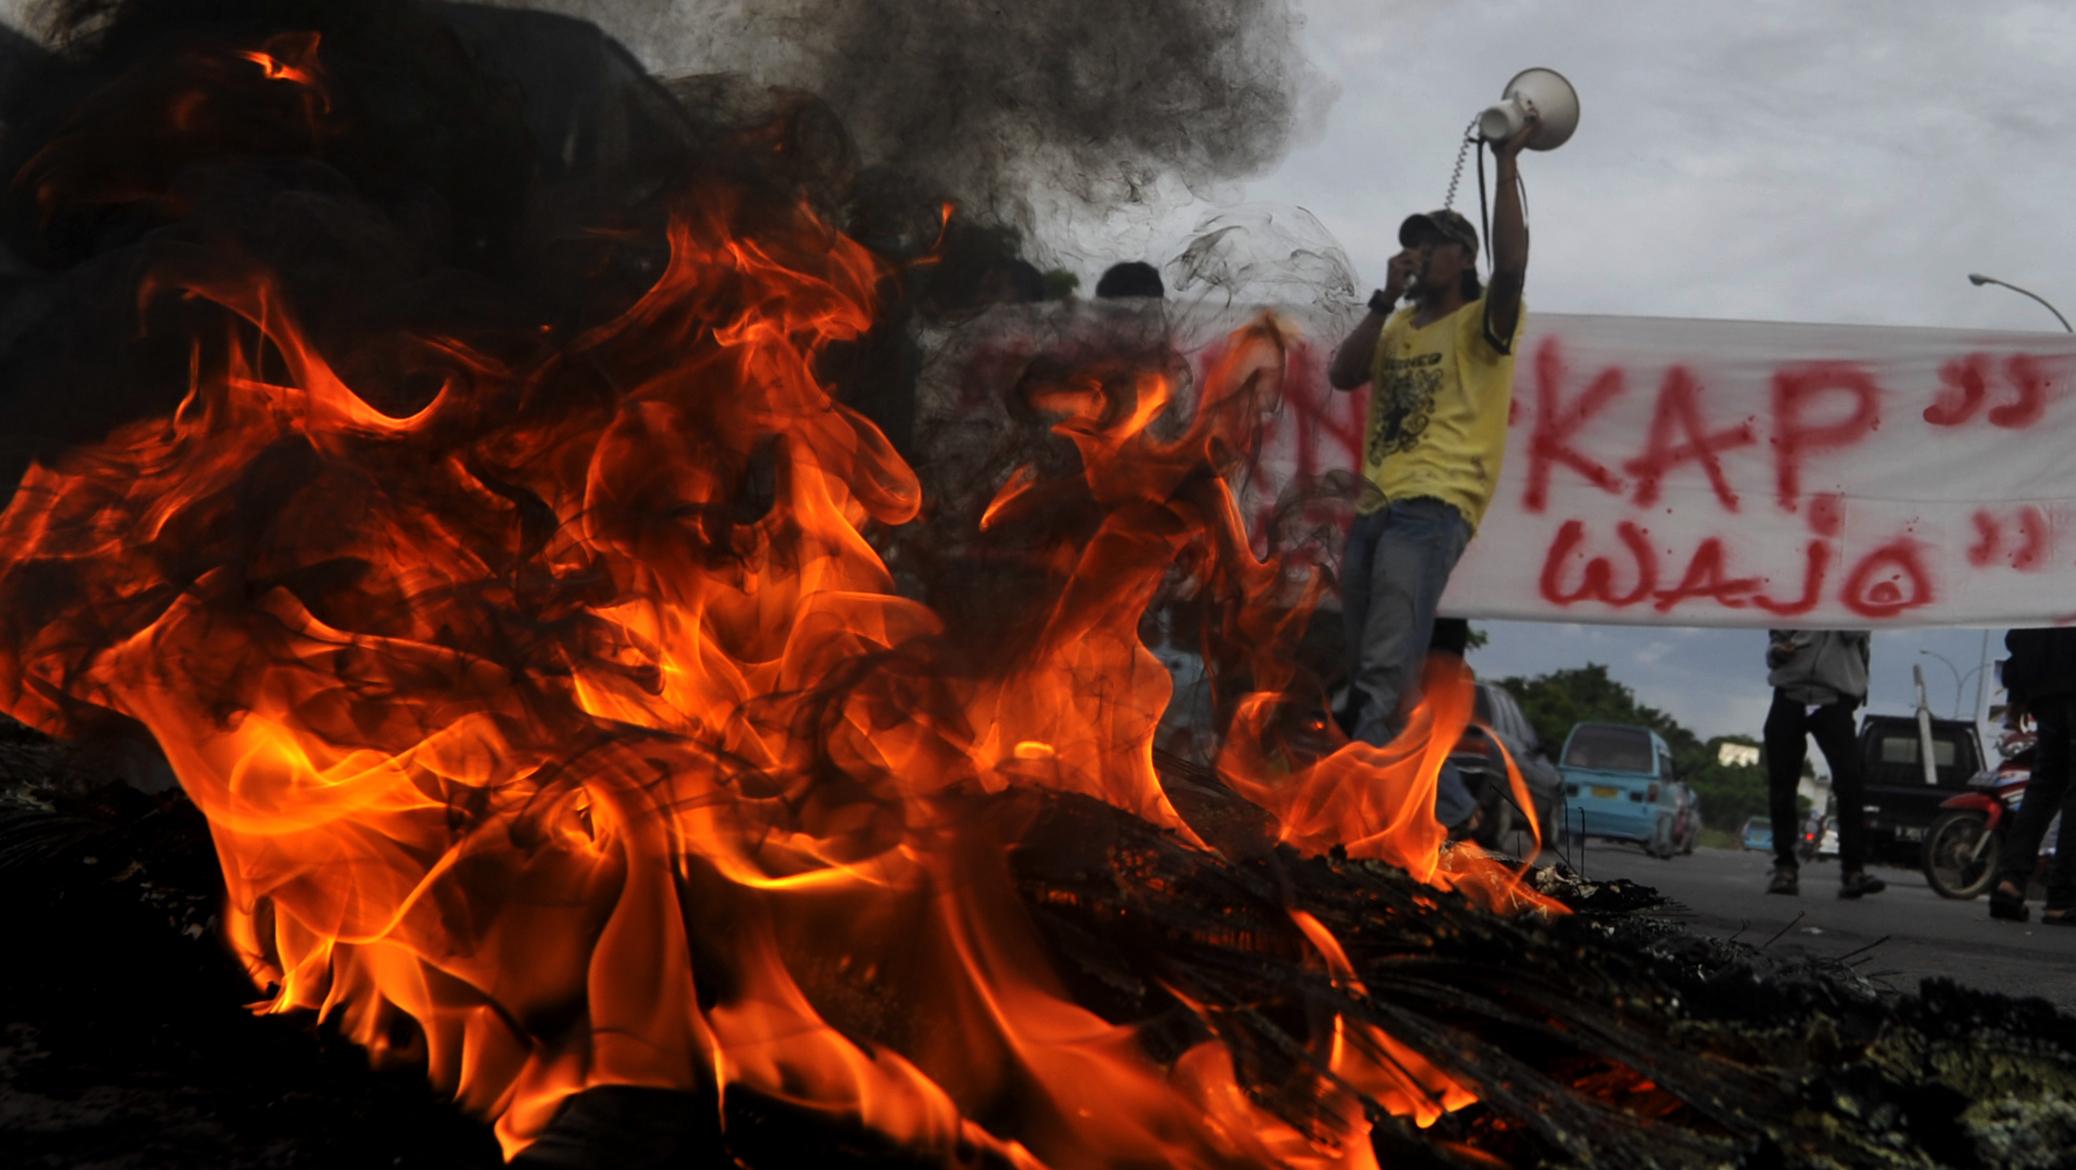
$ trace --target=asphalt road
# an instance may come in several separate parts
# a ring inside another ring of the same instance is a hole
[[[1889,883],[1885,891],[1856,901],[1838,899],[1838,866],[1835,860],[1803,865],[1798,898],[1764,893],[1772,856],[1768,853],[1699,848],[1693,854],[1657,861],[1633,846],[1593,840],[1584,853],[1583,875],[1589,879],[1620,877],[1653,887],[1681,905],[1677,918],[1700,934],[1735,938],[1751,945],[1847,960],[1878,986],[1913,993],[1924,978],[1946,977],[1962,984],[2011,995],[2038,995],[2076,1013],[2076,927],[2040,925],[2037,885],[2034,891],[2033,920],[2022,924],[1990,920],[1986,900],[1954,901],[1935,895],[1918,871],[1881,866],[1869,869]]]

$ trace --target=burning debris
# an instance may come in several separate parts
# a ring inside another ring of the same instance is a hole
[[[1350,1010],[1463,1056],[1485,1099],[1426,1128],[1386,1118],[1373,1134],[1388,1166],[2057,1166],[2072,1136],[2067,1107],[2076,1056],[2072,1024],[2041,1001],[2014,1001],[1932,982],[1917,996],[1882,995],[1847,968],[1690,935],[1667,921],[1649,890],[1540,873],[1537,886],[1575,911],[1551,920],[1491,915],[1384,866],[1268,847],[1260,811],[1179,767],[1168,774],[1179,808],[1238,861],[1193,848],[1105,804],[1020,791],[997,797],[983,820],[1022,829],[1006,870],[1075,999],[1139,1024],[1138,1041],[1155,1054],[1186,1048],[1209,1008],[1239,1061],[1276,1088],[1314,1083],[1286,1072],[1313,1059],[1301,1041],[1314,1013]],[[495,1165],[496,1147],[434,1099],[415,1067],[370,1074],[328,1027],[313,1035],[237,1012],[239,976],[213,942],[221,887],[200,816],[117,785],[78,792],[79,755],[22,733],[6,746],[8,807],[0,813],[0,869],[28,946],[7,967],[9,1109],[42,1111],[10,1139],[29,1164],[192,1165]],[[945,1165],[945,1158],[900,1146],[847,1120],[737,1087],[718,1101],[709,1086],[692,1092],[608,1086],[574,1096],[517,1163],[528,1168],[741,1165]],[[889,1020],[866,972],[824,963],[807,974],[817,997],[863,1038],[883,1041]],[[1289,909],[1308,913],[1339,938],[1368,995],[1307,961]],[[960,1165],[1007,1165],[973,1150]],[[135,971],[155,972],[151,990],[138,993]]]
[[[993,392],[1029,435],[978,498],[936,498],[942,465],[903,457],[907,313],[944,321],[989,290],[1008,231],[968,224],[951,183],[986,185],[936,133],[898,175],[902,137],[852,139],[833,109],[892,103],[886,80],[825,99],[708,76],[662,86],[588,24],[471,6],[133,3],[70,9],[75,43],[8,106],[6,240],[30,268],[6,307],[0,409],[15,426],[0,533],[0,710],[74,743],[156,741],[184,792],[138,816],[55,794],[10,812],[0,833],[9,872],[49,877],[85,855],[170,859],[150,890],[210,895],[186,868],[205,822],[230,949],[272,1013],[313,1012],[382,1064],[423,1071],[525,1165],[617,1165],[670,1150],[691,1161],[1039,1166],[1639,1165],[1891,1164],[2010,1149],[2010,1116],[1962,1107],[2066,1089],[2075,1043],[2061,1018],[1985,1001],[1974,1029],[1890,1009],[1846,978],[1754,979],[1764,964],[1598,908],[1612,896],[1446,842],[1432,815],[1434,772],[1470,715],[1465,681],[1439,668],[1406,736],[1386,750],[1333,741],[1299,651],[1319,582],[1293,554],[1257,557],[1225,481],[1281,387],[1287,338],[1269,317],[1237,330],[1194,375],[1132,315],[1068,333]],[[1140,640],[1141,617],[1170,597],[1183,565],[1229,724],[1213,767],[1154,757],[1169,680]],[[2030,1046],[1981,1059],[1983,1036],[2024,1023]],[[1190,159],[1200,139],[1097,138]],[[1232,41],[1184,19],[1172,31],[1218,58]]]

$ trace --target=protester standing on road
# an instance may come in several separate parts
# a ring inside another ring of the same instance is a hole
[[[1885,881],[1864,873],[1864,823],[1854,713],[1867,695],[1872,636],[1866,631],[1771,630],[1767,652],[1768,680],[1775,693],[1763,730],[1776,861],[1766,892],[1787,895],[1799,894],[1796,791],[1806,755],[1807,738],[1813,735],[1831,771],[1832,792],[1839,815],[1840,898],[1856,898],[1885,889]]]
[[[2011,629],[2004,640],[2009,655],[2002,674],[2009,696],[2006,721],[2015,727],[2026,713],[2033,716],[2036,733],[2033,768],[2015,821],[2009,831],[1988,908],[1991,917],[2022,922],[2027,919],[2026,895],[2046,829],[2058,810],[2062,817],[2054,860],[2048,874],[2043,924],[2076,925],[2076,831],[2076,785],[2071,784],[2072,737],[2076,737],[2076,628]]]
[[[1388,263],[1386,286],[1372,295],[1368,313],[1335,352],[1328,379],[1340,391],[1371,384],[1362,473],[1374,490],[1359,506],[1342,561],[1343,611],[1350,651],[1350,732],[1357,739],[1382,746],[1401,730],[1443,589],[1491,498],[1503,457],[1529,242],[1519,194],[1518,155],[1542,123],[1532,111],[1521,131],[1494,148],[1498,177],[1492,224],[1493,267],[1489,291],[1481,288],[1474,263],[1480,241],[1466,218],[1448,209],[1407,217],[1398,231],[1403,250]],[[1412,303],[1394,316],[1392,310],[1405,295]]]

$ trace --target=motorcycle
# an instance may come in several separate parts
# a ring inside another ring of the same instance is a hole
[[[1812,808],[1805,820],[1795,852],[1804,864],[1832,858],[1838,856],[1837,826],[1828,801],[1823,809]]]
[[[2012,732],[1999,745],[2004,762],[1970,780],[1970,790],[1944,801],[1924,837],[1922,867],[1930,887],[1943,897],[1965,900],[1983,895],[1994,884],[2009,831],[2028,785],[2035,751],[2031,734]],[[2051,858],[2061,822],[2058,815],[2043,836],[2041,859]]]

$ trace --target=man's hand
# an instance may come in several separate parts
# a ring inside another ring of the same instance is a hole
[[[1405,249],[1393,257],[1387,264],[1387,277],[1384,292],[1387,298],[1394,302],[1401,298],[1409,287],[1418,281],[1425,265],[1425,257],[1417,250]]]
[[[1513,162],[1541,128],[1542,124],[1539,113],[1531,102],[1524,97],[1523,102],[1526,112],[1523,126],[1506,140],[1493,146],[1495,157],[1504,162]]]
[[[1796,650],[1796,645],[1791,635],[1786,637],[1774,637],[1769,639],[1766,656],[1766,661],[1769,668],[1778,668],[1786,664],[1793,656]]]
[[[1354,390],[1370,381],[1371,368],[1381,332],[1391,307],[1404,295],[1409,284],[1418,280],[1425,267],[1427,256],[1419,250],[1405,249],[1387,262],[1387,283],[1370,302],[1370,310],[1336,350],[1328,369],[1328,383],[1337,390]]]

